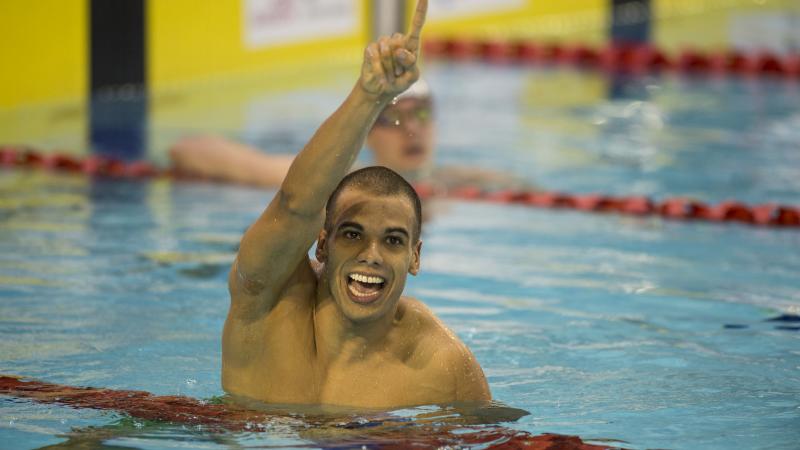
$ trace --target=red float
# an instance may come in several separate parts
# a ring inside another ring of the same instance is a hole
[[[769,75],[795,79],[800,78],[800,54],[780,55],[767,52],[751,55],[734,51],[714,52],[704,52],[692,49],[683,50],[674,59],[664,52],[649,45],[639,45],[617,44],[598,49],[580,45],[564,46],[557,44],[543,44],[527,41],[500,41],[495,39],[487,41],[455,40],[426,39],[425,45],[426,55],[433,57],[447,57],[457,60],[469,59],[479,55],[487,62],[560,63],[583,67],[597,67],[604,70],[638,73],[672,70],[687,73],[735,74],[755,76]]]
[[[34,380],[22,380],[17,377],[0,375],[0,394],[35,401],[40,403],[118,412],[140,419],[201,427],[209,433],[233,432],[266,432],[271,429],[267,424],[288,416],[251,410],[234,404],[212,404],[186,396],[157,396],[145,391],[119,390],[61,385]],[[550,434],[535,435],[495,424],[480,426],[467,426],[437,422],[433,426],[422,423],[413,426],[386,415],[377,414],[366,422],[342,422],[342,418],[321,418],[307,417],[298,429],[327,427],[336,428],[340,437],[319,443],[324,447],[348,448],[375,447],[383,449],[478,447],[490,449],[550,450],[601,450],[607,447],[584,443],[579,437]]]
[[[486,62],[493,63],[505,63],[513,61],[515,59],[514,48],[511,43],[504,41],[489,41],[480,45],[480,52]]]
[[[446,55],[456,60],[463,60],[470,59],[480,54],[480,45],[476,42],[475,42],[469,40],[453,39],[446,42]]]
[[[631,215],[659,215],[667,219],[698,220],[717,222],[737,222],[761,226],[788,227],[800,227],[800,209],[791,206],[771,204],[750,206],[736,201],[723,202],[717,205],[707,205],[701,202],[680,198],[669,198],[657,204],[648,198],[639,196],[629,197],[617,197],[598,194],[574,195],[559,192],[506,190],[487,192],[476,186],[463,186],[447,191],[430,184],[419,184],[414,187],[422,199],[445,197],[465,200],[520,204],[534,207],[572,209],[590,212],[612,212]],[[0,162],[3,166],[41,168],[57,171],[74,172],[113,178],[149,178],[159,176],[166,176],[176,179],[194,179],[171,169],[161,170],[148,162],[140,161],[128,163],[115,159],[94,155],[82,159],[59,153],[44,156],[34,150],[0,146]]]
[[[565,50],[559,54],[559,62],[580,67],[596,67],[600,62],[600,56],[599,52],[592,48],[584,46],[574,46],[563,49]]]

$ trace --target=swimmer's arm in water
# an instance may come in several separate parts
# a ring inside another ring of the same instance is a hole
[[[477,360],[469,349],[461,343],[458,358],[458,368],[456,371],[456,401],[466,403],[481,403],[491,401],[491,392],[484,374]]]
[[[360,78],[346,100],[321,126],[291,165],[279,191],[259,218],[244,235],[229,281],[232,300],[231,315],[241,314],[250,319],[256,319],[269,311],[280,296],[293,274],[303,265],[308,265],[307,252],[322,226],[324,209],[327,198],[350,168],[363,144],[365,137],[380,112],[394,97],[405,90],[419,78],[419,71],[416,63],[420,36],[427,8],[427,0],[420,0],[409,35],[396,34],[390,38],[384,37],[366,47]]]
[[[443,340],[436,344],[437,351],[435,357],[443,367],[445,373],[451,376],[455,392],[454,401],[458,403],[469,404],[482,404],[491,400],[491,394],[489,386],[482,369],[476,358],[467,346],[450,330],[445,327],[445,331]]]
[[[267,154],[256,148],[218,136],[209,135],[182,138],[173,144],[169,151],[171,166],[180,174],[242,184],[271,188],[278,187],[284,178],[295,156],[285,155]]]
[[[506,172],[501,172],[483,168],[469,167],[450,166],[437,169],[435,173],[436,180],[447,189],[456,189],[464,187],[477,187],[489,190],[508,189],[527,190],[529,191],[538,189],[534,184],[510,173]]]

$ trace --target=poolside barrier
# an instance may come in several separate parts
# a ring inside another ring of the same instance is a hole
[[[666,219],[695,220],[714,222],[737,222],[756,226],[800,228],[800,207],[772,203],[749,205],[731,200],[712,205],[686,198],[668,198],[658,201],[642,196],[615,196],[596,194],[572,194],[559,192],[510,190],[492,191],[473,186],[443,191],[430,184],[419,183],[415,187],[422,198],[448,198],[510,204],[553,209],[568,209],[599,213],[612,213],[637,216],[660,216]],[[198,179],[170,169],[162,169],[143,161],[128,162],[101,156],[79,158],[59,153],[43,154],[32,149],[0,146],[0,167],[19,167],[71,173],[80,173],[93,176],[128,179],[141,179],[159,177],[167,177],[181,179]]]
[[[120,412],[139,419],[159,421],[192,426],[212,432],[268,432],[274,429],[271,425],[280,419],[298,421],[284,414],[256,411],[232,404],[211,403],[186,396],[157,396],[145,391],[121,390],[61,385],[34,380],[24,380],[14,376],[0,375],[0,395],[30,399],[41,403]],[[533,435],[527,432],[492,424],[484,428],[457,426],[449,427],[439,422],[429,426],[401,421],[397,418],[386,417],[363,421],[344,423],[340,419],[316,420],[310,417],[307,424],[315,428],[326,427],[340,429],[336,438],[321,439],[336,448],[357,448],[364,445],[374,448],[388,449],[421,448],[442,448],[454,446],[479,446],[483,448],[506,448],[536,450],[602,450],[608,447],[584,443],[579,437],[553,434]],[[345,435],[344,430],[352,431]]]
[[[459,61],[476,60],[488,63],[557,64],[633,74],[664,72],[721,74],[734,74],[750,76],[774,76],[800,80],[800,54],[781,55],[769,52],[747,53],[735,51],[704,52],[692,49],[686,49],[673,55],[649,45],[618,44],[600,48],[582,45],[541,44],[525,41],[479,40],[453,39],[427,39],[424,43],[425,56]]]

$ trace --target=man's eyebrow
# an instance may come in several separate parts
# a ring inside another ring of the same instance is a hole
[[[350,221],[346,221],[338,225],[337,229],[348,228],[353,228],[357,230],[362,231],[364,230],[363,226],[358,223]]]
[[[398,233],[403,234],[407,239],[410,235],[409,233],[405,228],[401,227],[392,227],[386,229],[386,234],[394,233]]]

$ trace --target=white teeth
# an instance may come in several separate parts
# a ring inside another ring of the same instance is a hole
[[[375,293],[374,292],[368,293],[362,293],[358,291],[355,287],[351,285],[352,286],[348,286],[348,289],[352,295],[353,295],[360,298],[364,298],[369,297],[375,295]]]
[[[363,283],[372,284],[378,284],[386,281],[381,277],[373,276],[369,276],[356,273],[349,274],[350,279]]]

